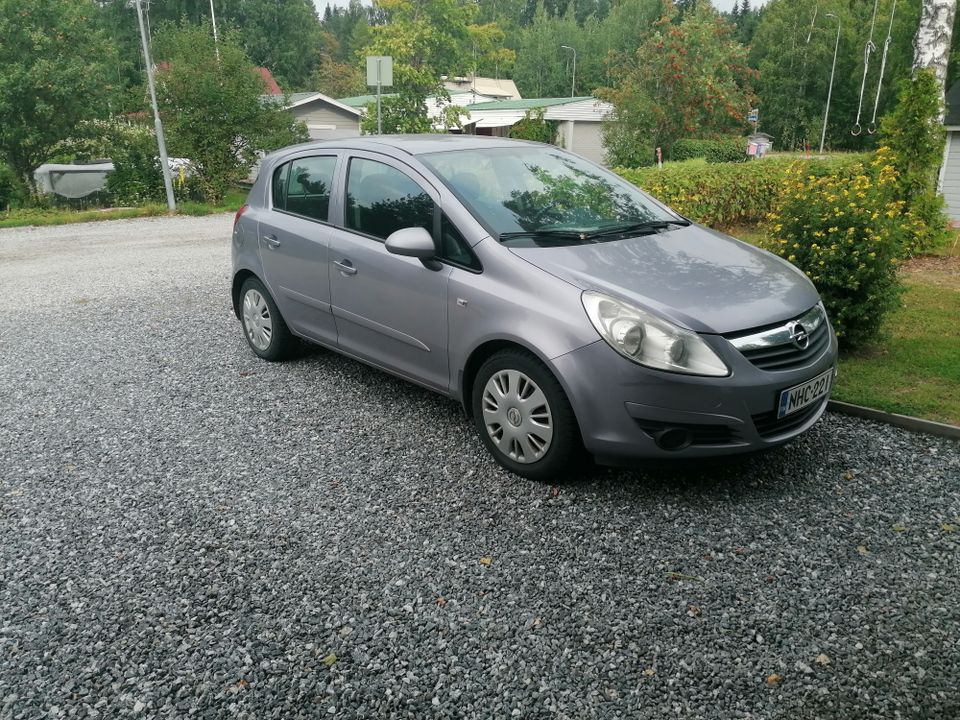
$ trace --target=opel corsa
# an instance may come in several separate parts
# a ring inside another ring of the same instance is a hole
[[[233,231],[233,305],[253,353],[268,361],[286,358],[301,337],[461,401],[490,453],[503,467],[528,478],[550,479],[572,469],[585,451],[604,464],[624,464],[651,458],[703,458],[760,450],[782,444],[811,427],[823,413],[835,374],[837,344],[816,289],[801,271],[778,257],[690,221],[603,168],[553,146],[495,138],[435,135],[370,137],[293,146],[267,156]]]

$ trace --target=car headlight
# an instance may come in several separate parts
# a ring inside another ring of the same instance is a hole
[[[582,294],[582,301],[588,317],[603,339],[615,350],[634,362],[652,368],[695,375],[714,376],[726,376],[730,372],[728,367],[699,335],[679,327],[646,311],[598,292],[586,291]]]

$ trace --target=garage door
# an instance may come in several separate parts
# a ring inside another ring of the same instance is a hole
[[[601,129],[602,123],[596,122],[574,121],[572,151],[600,164],[604,164],[605,151],[602,144],[602,136]],[[960,163],[960,153],[958,153],[958,163]]]
[[[948,132],[948,146],[943,177],[942,191],[946,201],[948,215],[953,220],[960,220],[960,132]]]

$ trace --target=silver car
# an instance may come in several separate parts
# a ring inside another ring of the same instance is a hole
[[[433,135],[370,137],[293,146],[269,155],[234,225],[232,300],[251,349],[264,360],[287,358],[300,338],[330,348],[460,401],[496,461],[519,475],[544,480],[563,475],[589,454],[602,464],[627,464],[650,458],[699,458],[742,453],[780,445],[811,427],[824,411],[835,374],[837,344],[816,289],[800,270],[771,254],[687,220],[612,173],[560,148],[535,143],[473,136]]]

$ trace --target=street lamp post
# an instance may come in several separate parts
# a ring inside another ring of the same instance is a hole
[[[144,22],[142,0],[135,0],[145,66],[153,113],[158,149],[169,211],[173,213],[176,209],[169,163],[166,149],[163,129],[158,107],[156,95],[152,62]]]
[[[565,45],[561,45],[561,48],[566,49],[572,51],[573,55],[572,74],[571,97],[575,97],[576,79],[576,58],[577,56],[576,49],[570,46]]]
[[[837,34],[829,85],[819,151],[822,156],[824,150],[825,138],[832,94],[832,90],[838,51],[841,29],[841,21],[839,17],[832,13],[827,13],[826,16],[835,18],[838,22]]]

